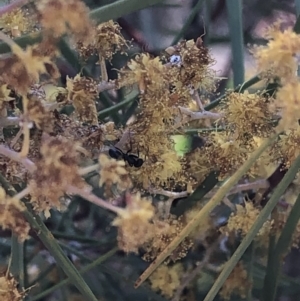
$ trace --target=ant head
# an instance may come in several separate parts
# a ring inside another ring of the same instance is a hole
[[[110,147],[109,152],[110,157],[115,159],[118,160],[122,158],[123,158],[123,153],[120,149],[116,148],[111,148]]]

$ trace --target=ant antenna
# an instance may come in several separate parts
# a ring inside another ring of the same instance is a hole
[[[203,26],[204,33],[198,37],[196,41],[196,45],[200,48],[200,47],[203,43],[203,41],[202,37],[206,35],[206,31],[204,18],[202,16]]]
[[[131,133],[129,129],[129,136],[130,146],[130,150],[127,152],[131,152],[132,150],[132,146]]]

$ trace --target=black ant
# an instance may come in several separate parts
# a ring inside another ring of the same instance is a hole
[[[109,149],[109,153],[110,157],[114,158],[114,159],[118,160],[122,158],[126,162],[128,162],[129,166],[133,166],[137,168],[141,167],[143,165],[144,161],[143,159],[139,158],[139,151],[137,155],[131,154],[130,153],[132,149],[128,150],[127,153],[125,153],[120,149],[116,147]]]

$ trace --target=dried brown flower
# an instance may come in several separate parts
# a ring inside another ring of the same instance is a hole
[[[155,210],[153,206],[151,201],[145,198],[141,198],[140,194],[139,193],[126,197],[127,204],[126,208],[120,212],[118,217],[113,221],[113,225],[118,227],[118,242],[119,248],[128,253],[131,252],[138,253],[138,249],[150,240],[152,236],[152,225],[150,222],[154,215]]]
[[[86,184],[78,174],[78,155],[76,149],[78,146],[75,142],[59,137],[54,137],[44,136],[42,142],[41,148],[40,150],[41,158],[36,161],[36,168],[29,183],[30,191],[32,197],[31,201],[36,211],[44,211],[47,216],[51,208],[62,209],[64,206],[60,199],[67,190],[69,185],[73,185],[82,189]]]
[[[37,3],[37,10],[38,8],[40,22],[42,26],[50,36],[59,37],[66,33],[71,32],[76,41],[81,41],[87,43],[91,42],[93,37],[93,25],[90,19],[88,14],[89,12],[87,7],[83,1],[77,0],[42,0]],[[80,26],[77,24],[80,19]]]
[[[160,265],[156,270],[149,278],[149,280],[151,284],[151,288],[155,291],[160,291],[162,295],[168,298],[171,298],[179,286],[180,284],[181,278],[183,275],[184,269],[181,263],[177,263],[173,265],[172,266]]]
[[[25,296],[25,292],[19,291],[18,287],[18,283],[12,275],[8,273],[2,273],[2,275],[0,275],[0,296],[1,300],[6,301],[20,301],[24,300]]]
[[[152,235],[152,239],[142,247],[146,252],[142,259],[149,261],[154,260],[172,241],[181,231],[185,226],[184,219],[180,216],[177,220],[173,215],[168,219],[163,221],[156,219],[153,220]],[[186,237],[179,245],[170,255],[166,262],[172,261],[174,262],[183,258],[187,255],[188,250],[192,247],[193,243],[189,237]]]
[[[105,185],[106,190],[107,190],[111,189],[112,185],[116,184],[117,188],[121,190],[125,190],[131,188],[132,184],[127,171],[124,167],[125,166],[125,162],[120,160],[120,161],[107,157],[105,154],[100,154],[99,158],[100,170],[100,179],[99,186]]]
[[[73,80],[67,77],[67,81],[68,99],[72,100],[74,106],[79,119],[81,121],[89,123],[93,125],[98,125],[98,116],[95,101],[98,95],[97,83],[91,78],[81,77],[78,73]]]
[[[251,281],[248,279],[248,275],[246,270],[243,265],[242,262],[239,262],[229,276],[223,285],[223,286],[220,292],[220,296],[224,299],[226,300],[230,300],[230,298],[234,293],[243,299],[246,298],[248,291],[251,289],[252,285]]]
[[[19,199],[6,196],[5,191],[0,187],[0,226],[4,229],[8,229],[17,235],[19,240],[23,241],[28,238],[28,234],[30,229],[28,222],[26,221],[22,212],[26,210],[25,206]]]

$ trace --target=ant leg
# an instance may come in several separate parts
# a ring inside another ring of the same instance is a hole
[[[131,152],[132,150],[132,143],[130,131],[129,129],[129,134],[130,146],[130,150],[128,150],[127,154]]]

